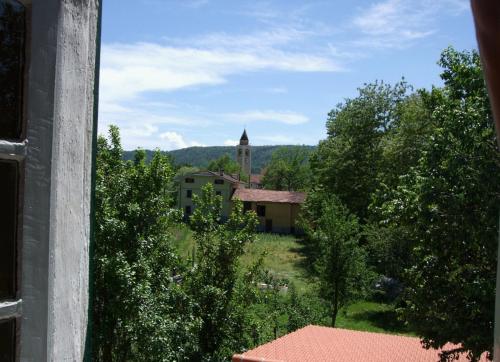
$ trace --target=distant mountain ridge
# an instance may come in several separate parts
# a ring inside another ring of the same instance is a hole
[[[189,165],[201,168],[206,168],[211,160],[216,159],[226,154],[230,155],[234,160],[236,157],[236,148],[233,146],[218,146],[200,147],[190,147],[182,149],[170,151],[162,151],[163,153],[171,156],[175,165],[181,166],[184,165]],[[268,164],[271,159],[272,154],[277,148],[284,147],[292,147],[287,145],[276,145],[272,146],[252,146],[252,173],[260,173],[263,168]],[[134,158],[135,151],[124,151],[124,159],[131,160]],[[308,152],[312,152],[317,146],[303,145],[300,146],[292,146],[295,147],[300,147]],[[148,162],[151,158],[154,151],[145,149]]]

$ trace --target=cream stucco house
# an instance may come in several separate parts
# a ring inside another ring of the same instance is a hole
[[[201,195],[201,188],[208,183],[212,184],[217,195],[222,196],[222,218],[227,219],[230,213],[232,205],[231,201],[235,190],[241,187],[244,187],[244,182],[240,181],[235,175],[230,175],[223,172],[203,171],[191,173],[178,178],[179,189],[178,190],[178,207],[183,210],[185,218],[188,218],[192,213],[194,209],[193,199],[193,195],[197,194]]]

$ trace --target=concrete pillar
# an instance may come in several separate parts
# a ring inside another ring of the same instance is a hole
[[[97,84],[96,61],[99,39],[100,0],[33,0],[24,2],[31,8],[29,25],[26,102],[27,106],[26,139],[24,143],[25,184],[24,191],[23,231],[21,263],[22,276],[21,285],[22,310],[20,328],[20,361],[80,361],[84,358],[88,320],[89,284],[89,245],[91,238],[91,202],[93,146],[96,128],[95,124]]]

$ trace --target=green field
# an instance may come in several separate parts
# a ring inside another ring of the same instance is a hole
[[[246,252],[241,261],[241,268],[247,267],[263,256],[263,268],[279,278],[286,279],[294,284],[301,295],[317,293],[318,282],[307,271],[307,260],[303,252],[304,249],[299,240],[292,236],[259,233],[255,242],[247,246]],[[397,319],[394,305],[379,303],[369,301],[360,301],[342,309],[337,318],[336,326],[340,328],[396,334],[412,335]],[[175,245],[181,257],[187,260],[191,258],[195,244],[190,230],[186,227],[181,227],[174,231]],[[327,314],[318,322],[327,326],[330,322]]]

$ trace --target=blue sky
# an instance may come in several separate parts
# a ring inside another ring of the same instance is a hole
[[[143,148],[169,150],[198,145],[235,145],[245,126],[252,144],[315,144],[325,137],[325,124],[327,113],[345,98],[355,96],[359,86],[377,80],[394,83],[403,77],[417,88],[440,85],[439,68],[436,63],[442,50],[451,44],[459,50],[477,48],[468,0],[295,1],[139,0],[105,0],[103,12],[99,121],[99,133],[105,133],[109,123],[120,127],[124,149]]]

